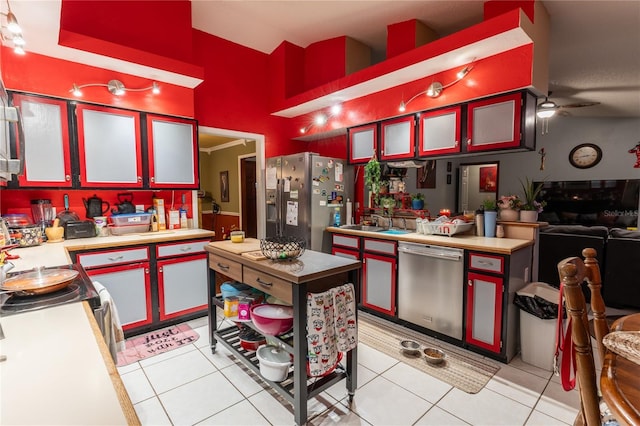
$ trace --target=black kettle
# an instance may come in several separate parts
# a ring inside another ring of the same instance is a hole
[[[132,202],[133,198],[133,193],[121,193],[117,195],[119,203],[116,205],[117,209],[112,209],[112,214],[131,214],[136,212],[135,206]]]
[[[95,194],[88,199],[83,198],[83,202],[86,210],[86,218],[92,218],[101,216],[109,211],[110,205],[108,202],[104,201]]]

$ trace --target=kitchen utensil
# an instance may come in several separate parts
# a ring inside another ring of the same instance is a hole
[[[64,211],[60,212],[57,216],[60,222],[60,226],[66,227],[67,222],[76,221],[80,220],[78,216],[75,212],[69,210],[69,199],[68,194],[64,194],[64,207],[65,207]]]
[[[119,193],[117,196],[119,202],[116,206],[116,209],[112,209],[112,214],[131,214],[136,212],[135,206],[132,201],[133,199],[133,193]]]
[[[270,304],[261,304],[252,306],[250,316],[255,327],[263,334],[273,336],[282,334],[290,330],[293,326],[293,307],[284,305]]]
[[[39,268],[38,270],[18,274],[6,279],[0,286],[0,290],[12,292],[20,296],[29,296],[50,293],[65,288],[78,276],[79,272],[68,269],[49,269]]]
[[[291,359],[289,354],[284,350],[274,346],[266,345],[261,345],[256,352],[256,355],[259,361],[260,369],[260,374],[266,379],[275,382],[281,382],[287,378],[289,368],[291,364]]]
[[[43,224],[45,228],[46,226],[50,226],[54,218],[53,209],[50,199],[36,199],[30,201],[33,219],[35,224]]]
[[[47,238],[47,242],[52,243],[58,242],[62,242],[63,241],[64,229],[63,227],[48,227],[46,228],[45,229],[45,233]]]
[[[86,218],[92,218],[101,216],[109,211],[110,205],[107,201],[102,201],[95,193],[94,196],[87,199],[83,198],[83,202],[86,210]]]

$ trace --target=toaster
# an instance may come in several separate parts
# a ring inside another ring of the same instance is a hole
[[[88,238],[96,236],[96,231],[95,224],[93,221],[86,220],[82,221],[70,221],[65,224],[64,238],[69,239]]]

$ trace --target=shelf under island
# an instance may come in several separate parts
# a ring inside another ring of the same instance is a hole
[[[345,378],[350,403],[357,386],[357,349],[349,350],[346,354],[346,370],[337,369],[324,377],[311,378],[307,377],[307,293],[320,293],[337,287],[349,282],[353,283],[358,299],[358,290],[360,262],[324,253],[307,250],[297,259],[278,261],[265,259],[256,260],[241,253],[255,252],[257,240],[246,239],[244,243],[233,244],[223,241],[210,243],[204,248],[208,253],[208,263],[210,272],[208,289],[210,341],[212,352],[215,352],[217,342],[221,343],[252,371],[259,375],[259,365],[255,352],[247,351],[240,346],[238,338],[238,329],[235,325],[217,331],[216,308],[222,307],[223,301],[215,292],[216,273],[238,282],[246,284],[292,305],[294,318],[292,337],[290,333],[282,338],[276,338],[279,347],[293,355],[293,368],[285,381],[278,383],[262,378],[289,402],[293,405],[295,422],[298,426],[307,422],[307,400]]]

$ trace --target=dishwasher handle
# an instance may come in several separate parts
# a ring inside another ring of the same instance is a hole
[[[398,251],[402,253],[436,258],[445,260],[458,261],[462,260],[463,255],[461,251],[457,250],[437,249],[429,247],[412,248],[404,246],[398,247]]]

